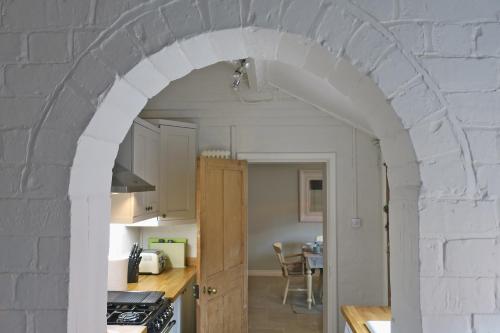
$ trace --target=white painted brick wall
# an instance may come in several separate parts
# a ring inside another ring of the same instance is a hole
[[[311,45],[306,43],[301,54],[295,53],[297,42],[286,52],[277,53],[279,42],[285,40],[276,30],[292,32],[318,42],[342,61],[328,62],[323,77],[334,83],[337,74],[350,79],[355,75],[345,69],[352,63],[376,82],[412,137],[423,187],[419,199],[420,225],[420,257],[422,325],[424,333],[435,332],[473,333],[499,332],[500,287],[498,265],[500,254],[496,240],[499,235],[500,154],[498,139],[500,128],[498,67],[500,48],[498,41],[500,2],[492,0],[393,0],[311,1],[254,0],[250,1],[216,0],[205,1],[133,0],[16,0],[0,2],[0,250],[0,292],[0,327],[2,332],[23,333],[64,332],[68,292],[68,264],[70,222],[82,216],[70,216],[68,193],[70,169],[78,136],[87,126],[103,97],[118,76],[123,76],[144,57],[179,39],[197,35],[206,31],[252,25],[269,28],[275,32],[246,30],[242,35],[248,49],[269,59],[278,59],[319,71],[311,62],[323,57],[309,57]],[[382,132],[382,149],[389,160],[402,162],[391,171],[391,179],[401,184],[392,193],[414,199],[415,188],[420,181],[407,170],[416,171],[415,154],[404,150],[409,136],[383,127],[379,122],[373,126]],[[185,54],[180,47],[164,51],[151,58],[151,64],[169,81],[186,74],[208,58],[194,54],[197,49],[182,41]],[[125,117],[116,126],[123,129],[151,93],[159,88],[161,80],[155,80],[148,90],[133,90],[121,104],[116,100],[109,110]],[[97,188],[91,184],[73,184],[72,190],[79,194],[105,189],[111,171],[100,165],[92,174],[103,183]],[[112,155],[120,138],[119,131],[105,134],[107,126],[92,124],[95,136],[112,141],[102,150]],[[226,51],[221,42],[202,37],[216,61]],[[368,79],[358,74],[357,81],[337,83],[346,92],[365,88],[360,82]],[[103,329],[96,313],[90,315],[90,332]],[[79,159],[76,174],[89,176],[88,165]],[[126,78],[137,83],[145,78],[136,72]],[[417,223],[396,211],[394,216],[408,223]],[[418,228],[413,224],[400,226],[403,233]],[[89,54],[84,51],[102,33],[100,39]],[[399,204],[400,210],[411,211],[412,204]],[[403,281],[394,281],[395,288],[405,288]],[[418,247],[414,238],[407,251]],[[402,310],[407,304],[395,300]],[[95,294],[84,302],[98,298]]]

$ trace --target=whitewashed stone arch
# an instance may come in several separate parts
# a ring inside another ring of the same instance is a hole
[[[372,103],[371,108],[365,115],[381,143],[383,154],[389,165],[392,194],[391,210],[393,222],[393,258],[392,267],[394,332],[420,332],[419,229],[417,203],[435,197],[477,197],[478,191],[467,143],[462,132],[447,112],[445,101],[430,77],[387,30],[359,8],[348,4],[339,5],[325,1],[291,2],[271,1],[256,7],[256,2],[212,1],[195,4],[189,1],[151,1],[125,13],[91,45],[55,90],[44,110],[43,119],[33,132],[22,182],[22,188],[70,197],[71,203],[71,250],[69,283],[68,332],[104,331],[106,259],[101,255],[108,245],[109,195],[111,168],[119,145],[135,117],[149,99],[174,80],[187,74],[193,69],[207,66],[218,61],[250,57],[280,61],[308,71],[327,81],[344,94],[353,98],[364,97]],[[422,290],[422,298],[428,297],[429,290]],[[442,170],[447,170],[452,176],[443,176]]]

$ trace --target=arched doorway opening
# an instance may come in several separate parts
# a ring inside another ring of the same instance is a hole
[[[106,272],[107,262],[101,254],[108,248],[108,234],[107,223],[110,209],[109,194],[111,171],[118,147],[131,124],[148,100],[173,81],[196,69],[221,61],[246,58],[273,60],[296,69],[300,75],[309,75],[319,86],[330,85],[332,90],[355,103],[358,115],[380,140],[383,154],[391,171],[390,178],[392,194],[392,249],[391,276],[393,301],[394,331],[402,331],[402,327],[412,327],[416,333],[420,331],[420,315],[418,269],[418,217],[417,204],[420,181],[416,158],[408,132],[382,92],[370,78],[360,73],[344,58],[337,58],[318,45],[300,36],[263,29],[239,28],[203,34],[171,44],[145,59],[116,79],[101,101],[87,128],[79,139],[76,154],[70,176],[71,222],[71,246],[68,329],[73,332],[93,328],[97,331],[102,330],[104,325],[101,314],[105,311]],[[297,96],[322,107],[321,92],[313,89],[304,96]],[[81,307],[89,310],[85,317],[81,317]],[[384,76],[380,75],[378,85],[384,86]]]

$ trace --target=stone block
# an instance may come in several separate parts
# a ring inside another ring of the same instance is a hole
[[[231,30],[223,30],[211,32],[208,36],[211,44],[214,51],[217,55],[219,59],[235,60],[239,59],[248,58],[246,47],[242,29],[233,29]]]
[[[178,43],[174,43],[149,57],[150,60],[159,71],[167,78],[171,81],[178,79],[186,75],[191,72],[194,68],[180,47]]]
[[[12,197],[19,192],[20,180],[21,182],[22,166],[13,166],[10,164],[4,165],[6,164],[0,164],[0,198],[8,198]]]
[[[306,2],[297,0],[291,1],[283,15],[281,25],[284,31],[295,34],[308,35],[308,33],[318,15],[326,10],[326,8],[322,8],[322,0],[311,0]]]
[[[41,110],[44,102],[42,98],[35,97],[31,98],[0,98],[0,129],[24,128],[23,127],[29,128],[33,126],[38,119],[38,114]]]
[[[118,74],[123,75],[126,73],[141,60],[142,56],[141,52],[133,42],[125,29],[117,31],[101,44],[100,48],[92,51],[92,54],[99,58],[110,68],[116,71]]]
[[[356,31],[347,45],[345,53],[351,60],[354,65],[363,73],[368,73],[373,69],[377,61],[387,50],[394,42],[390,40],[374,28],[371,24],[365,23]]]
[[[429,159],[421,163],[422,192],[424,196],[428,195],[433,196],[460,196],[465,193],[467,184],[467,176],[463,158],[460,152],[456,152]]]
[[[208,0],[208,7],[210,15],[211,29],[216,30],[227,29],[237,27],[242,25],[240,18],[240,5],[239,1],[225,0]]]
[[[395,49],[385,57],[370,74],[370,75],[378,86],[387,97],[391,96],[401,86],[417,76],[417,73],[415,69],[410,63],[408,59],[403,55],[399,49]]]
[[[445,56],[460,56],[465,57],[470,55],[474,48],[474,42],[473,25],[447,24],[434,24],[432,31],[432,40],[433,52]]]
[[[28,234],[40,236],[55,236],[64,237],[70,235],[70,202],[67,198],[59,200],[29,200],[27,204],[23,206],[25,213],[23,220],[24,224],[24,232]]]
[[[23,272],[32,271],[36,266],[36,246],[37,240],[33,237],[20,237],[10,236],[6,237],[2,236],[0,239],[0,272],[4,273]]]
[[[473,318],[475,333],[494,333],[498,332],[498,328],[500,327],[500,314],[477,314],[473,315]]]
[[[22,46],[22,40],[21,42],[22,37],[20,33],[0,33],[0,63],[15,63],[19,61],[23,55]]]
[[[443,241],[436,239],[420,239],[419,245],[420,251],[420,276],[439,276],[443,274],[444,267],[443,250]]]
[[[399,92],[392,98],[391,103],[392,106],[400,118],[405,128],[409,128],[418,121],[442,108],[442,105],[436,95],[421,79],[411,83],[404,91]]]
[[[52,273],[48,274],[31,274],[27,273],[19,276],[16,287],[16,308],[25,309],[63,310],[66,309],[67,305],[69,278],[67,274],[56,274]]]
[[[424,52],[424,41],[425,43],[424,30],[422,24],[417,22],[412,22],[408,23],[406,22],[404,23],[392,24],[388,26],[389,31],[392,32],[397,40],[403,47],[407,52],[419,55]]]
[[[10,274],[0,274],[0,282],[2,286],[0,289],[0,310],[7,309],[11,308],[14,300],[15,280],[16,275]]]
[[[61,198],[67,195],[69,180],[69,168],[64,166],[55,165],[33,164],[29,170],[29,173],[27,183],[27,188],[28,196],[34,198],[41,198],[46,199],[57,198]]]
[[[424,58],[422,61],[424,67],[435,80],[440,88],[447,91],[462,91],[471,90],[494,89],[498,89],[498,72],[499,66],[498,59],[482,58],[484,59],[462,58]]]
[[[60,130],[80,132],[85,128],[95,112],[95,107],[88,101],[77,93],[74,89],[67,85],[66,85],[59,94],[56,100],[51,107],[47,116],[47,120],[44,124],[44,129]]]
[[[282,35],[280,32],[276,31],[261,29],[257,29],[253,27],[243,29],[243,35],[245,42],[246,49],[249,56],[258,59],[265,59],[271,61],[277,59],[277,49]]]
[[[491,196],[496,196],[500,195],[500,178],[497,176],[500,172],[500,165],[486,165],[480,165],[476,166],[476,170],[478,186],[486,193]]]
[[[63,238],[59,237],[40,237],[38,244],[38,268],[40,272],[55,273],[69,273],[69,263],[70,243],[70,239],[67,237]]]
[[[472,155],[473,159],[475,163],[494,164],[500,162],[500,129],[482,129],[476,128],[478,129],[467,129],[466,132],[467,139]]]
[[[354,0],[354,3],[363,10],[367,12],[371,15],[375,17],[380,21],[388,21],[394,18],[394,2],[391,0],[382,0],[378,1],[366,0]]]
[[[194,1],[176,1],[178,2],[173,2],[162,8],[162,12],[165,17],[172,32],[176,40],[183,38],[185,38],[199,34],[204,31],[204,25],[199,10]]]
[[[0,311],[0,326],[4,332],[26,332],[27,323],[26,314],[24,311]]]
[[[68,32],[36,32],[28,35],[28,58],[31,63],[64,63],[70,61],[71,59],[70,49],[68,45],[69,36]]]
[[[34,317],[35,333],[41,333],[62,332],[67,329],[67,311],[61,310],[55,310],[51,311],[50,310],[46,311],[37,311]]]
[[[420,279],[421,293],[421,307],[423,315],[450,314],[479,313],[491,313],[495,311],[495,279],[491,278],[451,278],[447,277],[441,278],[432,278],[424,277]]]
[[[71,79],[75,82],[77,86],[83,88],[91,98],[97,99],[97,97],[111,86],[115,79],[115,73],[112,73],[101,61],[97,59],[91,54],[86,54],[81,60],[71,75]]]
[[[489,0],[480,0],[472,2],[465,0],[445,0],[441,1],[427,0],[420,1],[408,0],[400,0],[400,18],[405,19],[416,19],[416,18],[440,21],[458,21],[473,20],[478,18],[487,19],[492,19],[496,20],[498,12],[500,11],[500,5],[498,2]]]
[[[74,0],[63,1],[53,0],[40,1],[24,0],[13,1],[5,2],[2,9],[2,23],[3,29],[9,30],[24,31],[39,29],[55,28],[62,27],[77,27],[86,23],[90,7],[88,1]]]
[[[72,164],[75,153],[78,138],[83,130],[75,129],[72,131],[66,131],[62,129],[53,129],[41,128],[36,139],[32,157],[32,161],[36,163],[55,163],[62,165],[70,166]]]
[[[147,101],[147,98],[123,79],[116,81],[103,100],[84,133],[95,138],[116,143],[121,143],[129,129],[134,119],[144,107]],[[113,124],[112,128],[109,124]]]
[[[179,43],[180,47],[184,53],[186,57],[195,69],[200,69],[206,67],[215,63],[222,60],[228,60],[226,59],[220,59],[213,48],[212,44],[210,43],[209,34],[204,34],[184,40]]]
[[[143,15],[133,22],[129,24],[127,28],[132,36],[135,38],[147,55],[157,52],[164,47],[173,43],[175,39],[172,33],[168,27],[165,18],[159,10]]]
[[[56,84],[60,82],[67,73],[69,69],[68,65],[56,64],[34,64],[21,66],[15,65],[8,65],[5,69],[5,85],[9,92],[17,96],[46,96],[52,92]]]
[[[481,56],[500,56],[500,47],[498,43],[498,37],[500,33],[500,23],[488,23],[480,25],[479,33],[477,39],[477,54]]]
[[[269,28],[274,28],[279,25],[280,13],[280,6],[281,0],[254,0],[250,2],[248,21],[249,25],[260,27]]]
[[[16,129],[12,130],[1,132],[0,139],[0,158],[3,162],[12,163],[23,163],[26,159],[28,148],[29,130],[21,129]]]
[[[500,272],[500,268],[497,263],[500,256],[500,249],[494,239],[470,239],[466,240],[456,240],[448,241],[445,245],[445,251],[446,255],[445,262],[445,270],[446,274],[455,276],[466,277],[489,276],[494,277],[496,273]]]
[[[158,94],[162,90],[167,87],[170,82],[162,73],[158,71],[148,58],[141,61],[124,76],[124,79],[128,82],[138,90],[142,92],[147,98],[152,98]]]
[[[96,0],[95,19],[95,25],[106,27],[118,19],[120,15],[134,7],[138,2],[137,0]]]
[[[495,91],[493,92],[465,92],[449,94],[446,94],[446,98],[449,103],[449,110],[461,121],[467,124],[491,125],[491,123],[500,123],[500,112],[498,112],[498,105],[500,105],[500,92]]]
[[[431,117],[435,119],[428,119],[413,126],[409,131],[409,132],[417,158],[420,161],[428,159],[434,156],[452,152],[458,152],[461,148],[457,141],[454,133],[453,126],[447,117]]]
[[[422,236],[435,236],[458,237],[466,235],[491,235],[497,228],[497,207],[494,201],[445,201],[421,200],[419,209],[420,223],[420,232]]]
[[[471,326],[472,326],[471,319],[471,315],[430,315],[426,316],[423,316],[422,320],[423,332],[428,333],[460,332],[463,333],[472,333]]]
[[[96,39],[102,31],[102,29],[91,28],[93,29],[78,30],[73,33],[73,54],[75,58],[83,53]]]
[[[342,7],[334,5],[328,9],[322,22],[318,28],[316,40],[322,45],[330,49],[332,53],[337,54],[341,53],[344,49],[349,39],[353,33],[359,26],[359,21],[348,11]]]
[[[77,152],[72,166],[81,167],[90,167],[98,165],[103,166],[111,166],[113,165],[118,151],[119,145],[115,143],[99,140],[83,134],[78,141]]]

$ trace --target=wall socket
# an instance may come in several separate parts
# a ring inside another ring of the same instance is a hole
[[[354,228],[360,228],[361,226],[361,219],[359,218],[352,218],[351,223],[351,227]]]

